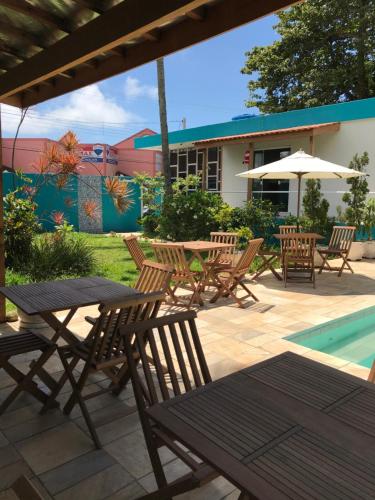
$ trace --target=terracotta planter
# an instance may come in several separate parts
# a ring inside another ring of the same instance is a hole
[[[47,332],[51,330],[47,323],[43,320],[41,316],[37,315],[29,315],[22,311],[21,309],[17,308],[17,312],[19,317],[20,324],[19,325],[20,330],[27,330],[41,332]]]
[[[373,259],[375,259],[375,239],[374,241],[370,240],[372,241],[367,241],[363,243],[364,250],[363,255],[364,258]]]
[[[362,259],[364,251],[364,246],[363,242],[353,242],[351,246],[350,251],[348,256],[348,260],[353,261],[357,261]]]

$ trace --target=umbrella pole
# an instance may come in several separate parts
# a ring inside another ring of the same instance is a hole
[[[299,231],[300,227],[299,221],[300,215],[300,206],[301,190],[301,186],[302,174],[298,174],[298,186],[297,205],[297,231]]]

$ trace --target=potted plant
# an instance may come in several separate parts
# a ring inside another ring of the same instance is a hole
[[[355,226],[358,232],[363,225],[366,205],[366,198],[369,191],[366,176],[347,179],[347,183],[350,187],[349,191],[343,195],[342,200],[348,205],[345,211],[345,219],[347,224],[351,226]],[[349,168],[364,172],[369,162],[368,152],[364,152],[361,157],[357,154],[355,155],[350,163]],[[362,260],[364,249],[364,245],[362,241],[355,240],[352,244],[348,257],[349,260]]]
[[[374,259],[375,257],[375,242],[372,238],[373,234],[373,230],[375,229],[375,198],[372,198],[367,201],[364,214],[364,225],[365,231],[367,235],[368,240],[364,244],[364,257]]]

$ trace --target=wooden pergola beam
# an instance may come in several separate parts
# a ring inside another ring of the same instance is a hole
[[[50,47],[9,71],[0,79],[0,101],[24,107],[35,104],[123,72],[229,30],[280,9],[284,8],[294,2],[290,0],[265,0],[261,2],[254,0],[240,0],[222,1],[207,8],[204,19],[200,22],[187,17],[183,21],[166,27],[157,43],[148,41],[128,46],[122,58],[116,55],[100,60],[95,68],[78,67],[74,79],[57,78],[54,87],[41,87],[36,91],[20,96],[20,92],[28,88],[86,61],[99,54],[112,50],[122,43],[141,37],[151,32],[159,26],[206,4],[206,0],[168,0],[150,3],[145,0],[128,0],[111,9]]]
[[[36,85],[45,79],[50,78],[60,73],[114,48],[123,43],[140,37],[144,34],[158,28],[162,24],[184,14],[185,10],[191,10],[204,4],[206,0],[165,0],[161,2],[150,2],[146,0],[127,0],[110,9],[43,51],[26,61],[7,73],[0,81],[0,101],[15,92],[19,92],[30,86],[30,84]]]
[[[13,10],[21,13],[31,17],[37,20],[47,24],[53,28],[58,29],[67,33],[72,32],[69,26],[64,19],[50,13],[35,5],[30,4],[24,0],[1,0],[1,5]]]

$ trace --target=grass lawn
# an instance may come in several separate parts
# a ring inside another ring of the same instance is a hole
[[[87,241],[94,251],[96,262],[96,274],[112,280],[118,282],[131,286],[136,282],[139,274],[133,261],[121,237],[113,237],[101,235],[87,235]],[[150,243],[146,242],[141,242],[140,244],[147,258],[153,259],[153,252]]]

